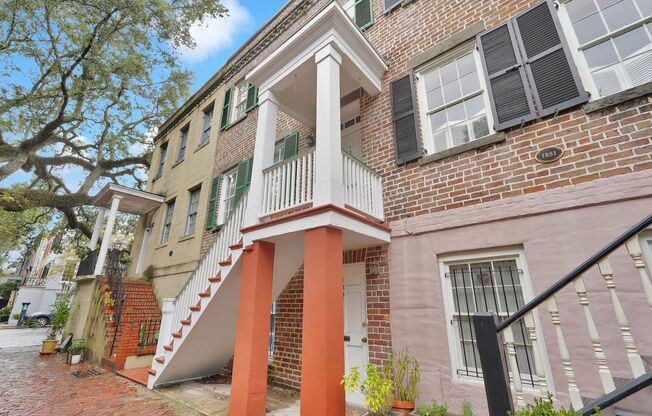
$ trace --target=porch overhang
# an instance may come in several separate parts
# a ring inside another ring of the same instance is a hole
[[[381,79],[388,67],[382,58],[348,16],[338,3],[334,2],[327,6],[273,53],[246,75],[246,80],[258,86],[260,95],[268,91],[272,92],[281,110],[287,114],[309,126],[314,126],[316,117],[316,62],[315,57],[318,52],[329,46],[335,49],[342,57],[340,90],[342,97],[362,87],[369,95],[378,95],[381,90]]]
[[[163,196],[115,184],[107,184],[93,199],[93,205],[105,209],[110,209],[113,199],[116,197],[120,198],[120,211],[140,215],[145,215],[158,207],[165,201]]]

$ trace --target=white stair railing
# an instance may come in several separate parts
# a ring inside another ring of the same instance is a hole
[[[301,206],[305,204],[312,203],[313,197],[314,169],[314,148],[310,148],[284,161],[271,166],[263,171],[263,188],[264,186],[261,216],[265,216]]]
[[[349,153],[343,152],[343,171],[346,196],[345,200],[348,205],[353,208],[380,220],[384,219],[382,180],[380,176],[362,162]]]
[[[199,300],[198,294],[206,290],[210,283],[208,279],[216,276],[220,269],[219,262],[226,260],[229,254],[229,246],[238,243],[242,236],[240,230],[243,225],[245,211],[247,203],[247,194],[245,194],[238,203],[227,219],[218,233],[210,247],[199,262],[195,270],[177,296],[174,303],[174,307],[171,331],[176,331],[181,320],[186,319],[191,312],[190,306],[197,304]],[[164,336],[170,336],[169,333]]]

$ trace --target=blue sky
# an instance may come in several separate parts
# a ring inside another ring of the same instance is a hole
[[[282,7],[286,0],[221,0],[230,10],[230,16],[224,19],[217,19],[209,23],[207,27],[201,28],[195,27],[192,33],[197,43],[197,47],[189,51],[181,51],[184,64],[195,73],[195,81],[193,87],[193,92],[203,85],[227,60],[255,31],[263,25]]]

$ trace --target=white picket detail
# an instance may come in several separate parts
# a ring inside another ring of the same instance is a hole
[[[627,250],[634,263],[635,268],[638,270],[644,293],[650,310],[652,310],[652,283],[648,274],[641,247],[639,240],[639,236],[637,235],[626,243]]]
[[[345,202],[351,207],[380,220],[384,219],[382,183],[381,177],[363,163],[348,153],[343,152],[343,171],[345,190]]]
[[[606,358],[599,334],[589,306],[589,302],[585,285],[583,278],[580,275],[574,282],[575,290],[579,298],[579,301],[583,311],[587,327],[592,344],[595,356],[598,366],[598,370],[605,394],[615,390],[615,384],[610,370],[608,366]]]
[[[608,288],[617,321],[622,334],[622,338],[627,351],[627,355],[634,377],[642,376],[645,372],[643,361],[637,350],[634,339],[631,333],[628,320],[616,291],[616,287],[612,268],[608,259],[604,259],[597,265],[605,281],[606,287]]]
[[[579,410],[579,409],[583,408],[583,403],[572,366],[569,352],[561,326],[561,321],[559,315],[559,311],[555,297],[554,295],[548,299],[548,308],[555,331],[564,372],[568,383],[569,395],[573,409]]]
[[[207,280],[217,275],[220,270],[219,262],[226,260],[229,254],[229,246],[238,243],[242,237],[240,230],[243,226],[245,209],[247,204],[247,194],[245,194],[238,203],[236,207],[227,219],[213,241],[210,247],[199,262],[195,270],[175,299],[171,331],[178,331],[180,321],[187,318],[191,313],[190,306],[197,304],[200,299],[198,293],[205,291],[211,283]],[[166,334],[166,336],[171,336],[171,334]]]
[[[523,393],[523,385],[519,368],[518,369],[517,357],[512,326],[509,326],[503,330],[503,334],[509,360],[513,380],[513,384],[516,395],[517,408],[521,408],[525,406],[525,401]]]
[[[299,154],[281,163],[274,165],[263,172],[263,190],[262,211],[259,216],[265,216],[295,208],[312,202],[313,198],[314,170],[314,148]]]
[[[539,388],[542,396],[545,397],[549,390],[547,385],[540,347],[539,345],[534,316],[533,312],[529,312],[524,317],[524,322],[527,329],[528,335],[531,341],[536,374],[537,374]]]

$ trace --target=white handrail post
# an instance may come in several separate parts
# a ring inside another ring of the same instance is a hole
[[[644,293],[650,310],[652,310],[652,283],[648,274],[643,256],[642,250],[637,235],[626,243],[627,250],[634,263],[635,268],[639,271],[639,274]]]

